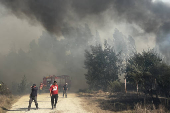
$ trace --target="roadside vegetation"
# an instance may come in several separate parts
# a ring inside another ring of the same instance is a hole
[[[18,83],[13,83],[12,90],[8,88],[8,87],[5,83],[1,82],[0,83],[0,113],[5,113],[11,108],[12,104],[14,104],[19,98],[18,94],[19,95],[23,95],[28,93],[29,92],[29,88],[31,85],[32,84],[28,84],[26,76],[23,76],[23,79],[22,77],[20,83],[16,84]]]
[[[17,96],[12,95],[12,94],[8,87],[2,82],[0,82],[0,113],[5,113],[11,106],[18,98]]]
[[[104,46],[100,45],[92,46],[90,51],[86,50],[85,53],[85,69],[87,69],[87,73],[85,75],[88,85],[89,83],[89,88],[84,90],[79,90],[79,96],[84,97],[91,102],[95,103],[96,102],[99,104],[95,105],[103,110],[113,111],[117,111],[121,112],[130,110],[130,112],[144,113],[156,113],[154,112],[160,113],[169,112],[170,104],[169,100],[170,92],[170,67],[158,53],[152,49],[150,50],[144,51],[140,53],[134,52],[129,57],[123,58],[122,53],[121,52],[117,53],[115,52],[113,47],[109,46],[106,40]],[[126,79],[126,84],[120,82],[119,76],[124,76],[124,79]]]

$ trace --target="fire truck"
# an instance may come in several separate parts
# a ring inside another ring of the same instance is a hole
[[[68,86],[70,90],[71,84],[71,77],[68,75],[54,76],[56,75],[50,75],[48,76],[47,76],[43,78],[43,82],[44,86],[43,89],[45,92],[49,92],[49,89],[51,85],[52,85],[54,81],[57,81],[58,87],[60,92],[61,90],[62,92],[62,89],[66,82],[67,84],[68,82]]]

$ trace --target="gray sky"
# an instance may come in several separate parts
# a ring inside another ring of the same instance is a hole
[[[17,51],[20,48],[22,48],[27,51],[29,46],[30,41],[32,41],[33,39],[37,39],[36,40],[41,36],[43,29],[41,26],[35,25],[37,26],[32,25],[26,20],[22,20],[16,17],[15,15],[11,14],[8,12],[0,5],[0,52],[1,54],[5,54],[9,52],[11,48],[15,47]]]
[[[6,10],[3,6],[0,5],[0,52],[1,54],[5,54],[9,52],[10,49],[15,47],[17,51],[19,48],[23,48],[23,50],[27,51],[29,46],[30,41],[32,41],[33,39],[37,39],[36,40],[41,36],[42,32],[45,29],[40,25],[34,25],[29,23],[26,19],[22,19],[18,18],[14,15]],[[118,28],[123,34],[127,35],[131,35],[131,33],[132,33],[130,29],[128,29],[131,24],[123,23],[119,23],[117,24],[112,21],[109,20],[111,19],[106,17],[103,21],[104,21],[105,25],[101,27],[99,26],[94,26],[92,22],[91,24],[89,20],[89,19],[82,20],[82,22],[87,23],[85,22],[90,23],[90,27],[93,29],[94,34],[96,29],[96,27],[102,37],[100,38],[106,38],[104,37],[111,38],[115,28]],[[155,36],[152,34],[146,34],[145,36],[146,40],[148,38],[150,39],[146,41],[143,41],[142,37],[138,36],[140,37],[135,38],[137,47],[138,50],[140,51],[149,47],[149,48],[153,48],[155,45]],[[136,29],[137,29],[142,32],[143,32],[138,26],[134,25]],[[162,1],[170,3],[170,0],[162,0]],[[152,0],[155,1],[161,1],[159,0]],[[96,18],[94,17],[88,17],[91,18]]]
[[[42,34],[42,31],[45,29],[40,25],[36,25],[30,24],[27,20],[18,18],[15,15],[11,14],[8,12],[0,5],[0,53],[3,54],[7,54],[10,50],[10,49],[15,47],[16,51],[17,50],[20,48],[21,48],[26,51],[28,50],[29,44],[33,39],[37,40]],[[93,34],[95,34],[95,32],[96,28],[99,32],[102,39],[106,38],[105,37],[109,38],[113,38],[114,29],[117,28],[124,34],[126,35],[130,35],[131,34],[131,30],[127,28],[132,25],[126,23],[122,23],[116,24],[116,23],[112,21],[108,21],[110,20],[110,18],[106,18],[103,20],[106,26],[99,27],[101,26],[96,26],[88,20],[82,20],[82,23],[91,23],[89,24],[93,31]],[[141,42],[140,37],[135,39],[138,43],[140,40],[140,44],[137,44],[137,48],[140,50],[142,50],[147,47],[145,46],[140,46],[146,43],[145,42]],[[151,44],[149,41],[148,43],[152,48],[154,44]],[[136,26],[139,30],[141,29]],[[152,39],[151,42],[153,42]],[[150,37],[149,35],[148,37]]]

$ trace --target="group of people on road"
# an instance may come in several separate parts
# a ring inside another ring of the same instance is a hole
[[[58,99],[58,86],[56,81],[54,81],[54,82],[50,87],[50,93],[51,101],[52,109],[56,108],[56,106]],[[36,102],[35,103],[36,109],[38,109],[37,97],[37,93],[38,89],[36,86],[36,84],[33,84],[33,86],[31,86],[31,91],[30,98],[29,102],[28,111],[30,111],[32,101]],[[66,82],[65,85],[63,87],[63,98],[65,94],[66,99],[67,97],[68,84]],[[43,85],[41,82],[40,84],[39,91],[40,89],[39,93],[41,94],[43,86]],[[54,101],[55,99],[55,103]]]

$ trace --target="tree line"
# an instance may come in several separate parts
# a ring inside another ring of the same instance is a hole
[[[123,59],[121,55],[122,54],[121,52],[117,53],[115,52],[113,47],[111,47],[106,40],[103,46],[101,45],[91,46],[91,50],[86,50],[85,53],[85,62],[84,60],[85,69],[87,69],[87,73],[85,75],[88,85],[89,83],[89,88],[95,90],[101,89],[105,91],[112,90],[112,92],[117,91],[121,91],[117,87],[121,88],[119,80],[119,75],[124,75],[124,77],[127,81],[128,83],[133,85],[136,87],[138,87],[139,91],[143,92],[146,94],[150,94],[152,97],[155,90],[157,94],[169,97],[170,89],[170,67],[157,52],[152,49],[147,50],[140,53],[136,52],[133,53],[133,55],[127,58]]]

